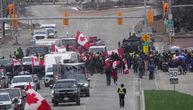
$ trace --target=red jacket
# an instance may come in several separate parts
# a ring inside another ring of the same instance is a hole
[[[113,79],[117,79],[118,77],[117,70],[113,70],[112,73],[112,77]]]

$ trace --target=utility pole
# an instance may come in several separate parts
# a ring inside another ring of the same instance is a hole
[[[3,0],[0,1],[1,6],[0,4],[1,9],[1,13],[0,11],[1,14],[0,17],[3,18],[4,16],[4,5]],[[3,38],[5,34],[4,21],[1,21],[1,23],[2,35],[1,34],[2,38]]]
[[[172,20],[173,19],[172,10],[172,4],[171,0],[168,0],[169,8],[168,16],[168,20]],[[172,27],[168,29],[169,37],[169,45],[171,48],[172,42],[172,35],[170,33],[172,30],[174,34],[174,27]]]
[[[144,26],[145,24],[145,29],[144,30],[146,34],[147,32],[147,13],[146,15],[147,11],[146,4],[147,0],[144,0],[144,15],[145,13],[144,18],[144,24],[145,22]]]

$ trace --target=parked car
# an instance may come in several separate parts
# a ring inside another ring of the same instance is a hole
[[[89,82],[86,77],[85,74],[71,74],[67,76],[67,79],[75,79],[78,83],[80,87],[80,94],[82,95],[86,95],[88,98],[90,96],[89,87]]]
[[[76,80],[74,79],[60,79],[59,81],[58,79],[52,88],[51,86],[52,90],[52,102],[55,107],[56,105],[57,107],[58,103],[71,102],[76,102],[77,105],[80,105],[80,91],[79,86]]]
[[[22,92],[20,88],[3,88],[5,89],[0,89],[0,93],[3,92],[9,93],[9,95],[12,101],[12,103],[14,103],[15,107],[14,105],[15,109],[13,110],[23,110],[24,109],[25,99],[24,100],[25,96],[23,92]]]
[[[0,94],[0,110],[14,110],[14,105],[13,107],[12,101],[10,97],[9,93],[3,92],[1,93]]]
[[[8,87],[9,79],[6,73],[6,71],[4,67],[0,67],[0,88],[7,88]]]
[[[10,87],[13,88],[19,88],[23,90],[24,90],[27,85],[29,85],[29,83],[30,83],[33,89],[37,91],[37,87],[36,83],[35,83],[32,75],[17,75],[19,76],[14,76],[11,81]]]
[[[1,67],[5,67],[5,68],[7,72],[7,74],[11,74],[13,70],[12,65],[12,61],[9,59],[0,59],[0,65]]]

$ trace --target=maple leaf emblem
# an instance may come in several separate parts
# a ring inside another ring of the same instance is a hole
[[[85,37],[82,37],[81,35],[80,39],[81,41],[85,41]]]
[[[38,99],[37,99],[35,94],[33,93],[31,94],[27,94],[26,101],[29,105],[34,104],[32,103],[37,103],[38,101]]]

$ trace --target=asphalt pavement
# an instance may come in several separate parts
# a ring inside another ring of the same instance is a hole
[[[126,90],[127,88],[127,93],[125,97],[125,106],[124,110],[138,110],[138,102],[137,98],[138,84],[136,75],[135,75],[132,73],[128,74],[119,74],[118,77],[118,85],[116,86],[112,81],[110,86],[107,86],[106,83],[106,78],[105,74],[94,74],[91,78],[90,97],[81,97],[81,104],[82,105],[78,106],[74,103],[62,103],[58,105],[60,106],[54,107],[53,108],[53,104],[51,102],[51,91],[49,87],[45,88],[42,82],[41,86],[41,90],[38,90],[38,91],[49,103],[52,106],[53,110],[65,110],[63,109],[70,110],[119,110],[120,108],[119,103],[119,99],[117,91],[117,90],[121,83],[125,84]]]

